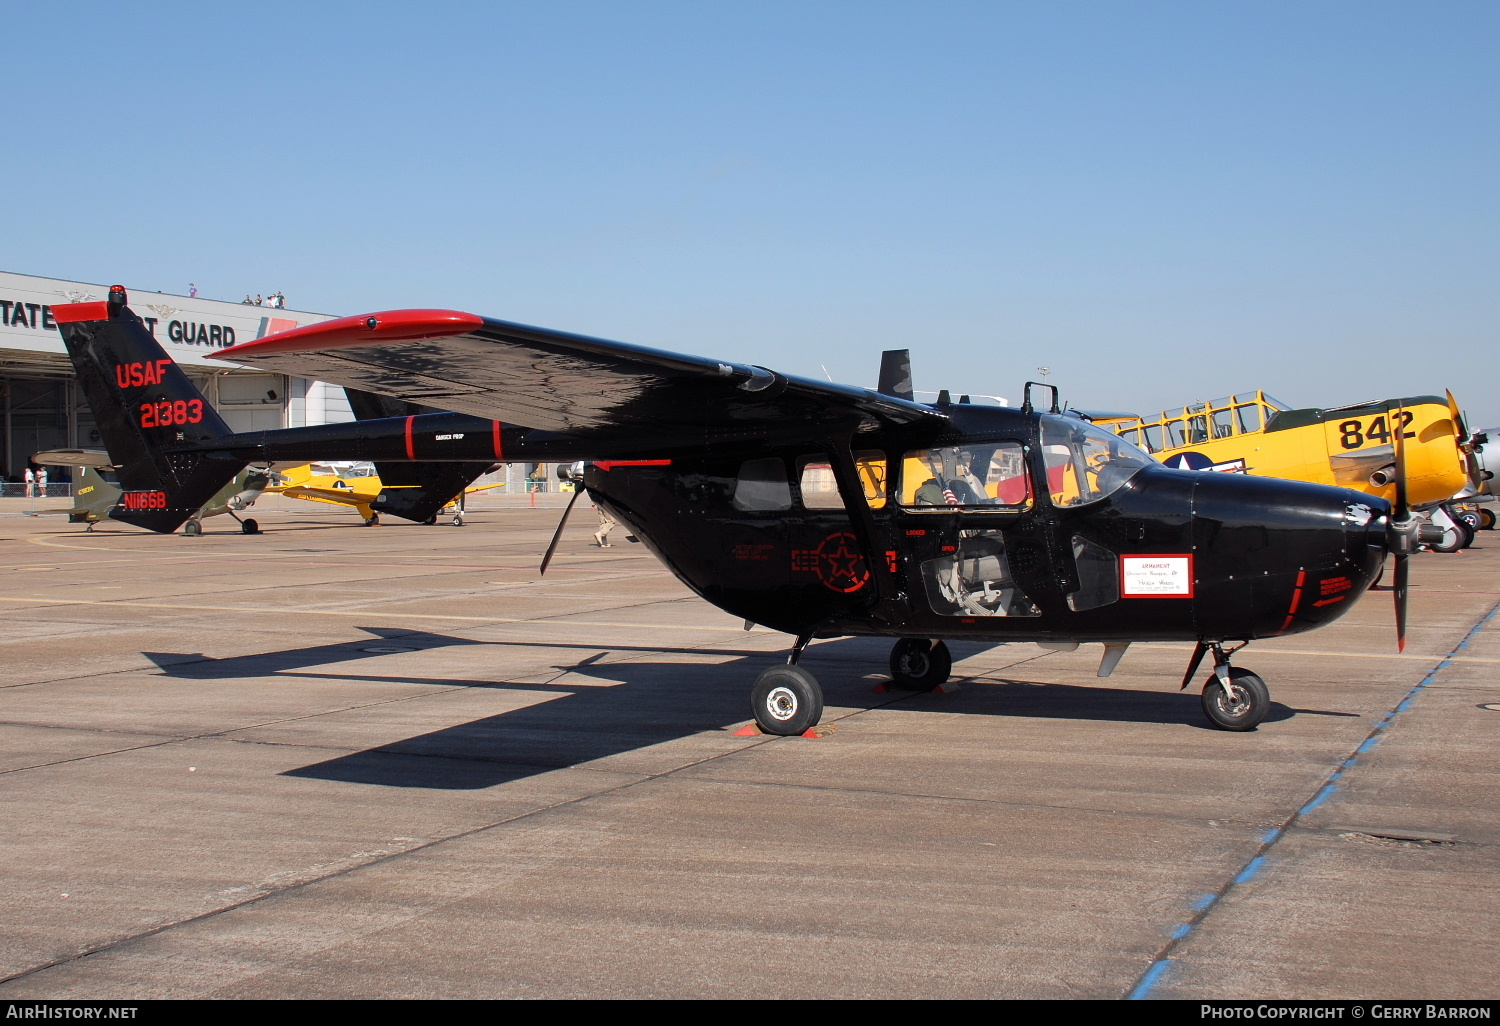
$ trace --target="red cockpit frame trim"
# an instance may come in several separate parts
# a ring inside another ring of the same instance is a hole
[[[280,332],[207,355],[215,359],[238,360],[280,354],[462,335],[483,326],[484,319],[476,315],[458,311],[435,309],[410,309],[389,311],[334,319]]]
[[[51,305],[52,318],[57,323],[76,323],[109,320],[109,304],[106,300],[80,303]]]

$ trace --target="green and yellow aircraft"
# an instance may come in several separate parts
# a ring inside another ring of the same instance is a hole
[[[108,454],[98,450],[64,449],[37,453],[31,458],[35,464],[74,468],[76,488],[73,507],[35,511],[34,515],[67,515],[70,523],[84,523],[91,533],[95,524],[108,518],[111,511],[119,505],[122,491],[110,478],[112,469]],[[195,536],[202,533],[202,521],[209,517],[228,514],[240,523],[242,534],[258,534],[259,530],[256,519],[239,517],[238,513],[250,507],[270,484],[270,475],[266,470],[251,466],[242,471],[182,525],[184,535]]]

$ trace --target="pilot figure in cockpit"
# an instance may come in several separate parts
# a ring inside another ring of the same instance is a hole
[[[934,476],[917,489],[914,501],[919,505],[973,505],[990,501],[982,483],[972,472],[973,455],[970,451],[951,449],[932,451],[927,458],[928,466]],[[940,482],[945,479],[947,483],[946,487]]]

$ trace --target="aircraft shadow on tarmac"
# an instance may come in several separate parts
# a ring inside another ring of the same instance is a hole
[[[748,687],[760,671],[782,657],[774,652],[723,649],[640,647],[474,640],[429,633],[365,627],[377,643],[359,641],[221,659],[199,655],[146,653],[168,677],[207,681],[288,676],[334,681],[408,683],[556,694],[533,704],[286,772],[288,776],[373,785],[459,790],[480,789],[748,722]],[[978,678],[955,693],[939,695],[873,691],[873,685],[883,678],[889,643],[882,639],[848,637],[811,647],[802,661],[823,683],[829,707],[865,709],[895,705],[909,712],[1171,724],[1209,730],[1196,691],[1152,690],[1050,683],[1013,676]],[[572,650],[591,653],[572,665],[558,666],[552,682],[489,682],[481,680],[368,673],[314,672],[310,669],[394,651],[419,651],[477,645]],[[1356,716],[1331,710],[1294,709],[1273,701],[1267,724],[1300,715]],[[951,643],[956,662],[986,650],[990,645]],[[661,655],[700,656],[706,661],[658,661]],[[629,660],[632,651],[641,652],[644,661]]]

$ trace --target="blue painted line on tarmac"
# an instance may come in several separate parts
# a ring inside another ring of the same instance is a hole
[[[1222,891],[1204,896],[1191,905],[1196,915],[1173,931],[1163,950],[1127,996],[1127,1000],[1144,1000],[1172,963],[1170,955],[1180,943],[1193,933],[1222,898],[1234,887],[1249,881],[1266,865],[1267,853],[1301,817],[1321,805],[1337,788],[1337,781],[1355,764],[1357,757],[1378,744],[1387,726],[1403,711],[1409,708],[1417,696],[1449,665],[1454,654],[1467,647],[1469,643],[1500,611],[1499,601],[1466,633],[1462,640],[1413,687],[1393,709],[1385,713],[1363,742],[1325,780],[1315,797],[1279,826],[1266,833],[1256,854]]]
[[[1239,885],[1247,882],[1257,874],[1264,865],[1266,861],[1265,856],[1259,855],[1252,859],[1240,873],[1232,880],[1232,885]]]
[[[1171,965],[1171,959],[1161,959],[1151,966],[1137,985],[1128,996],[1126,1000],[1141,1000],[1146,998],[1152,988]]]
[[[1316,796],[1299,810],[1298,816],[1304,815],[1316,808],[1332,796],[1338,785],[1330,783],[1323,787]]]

